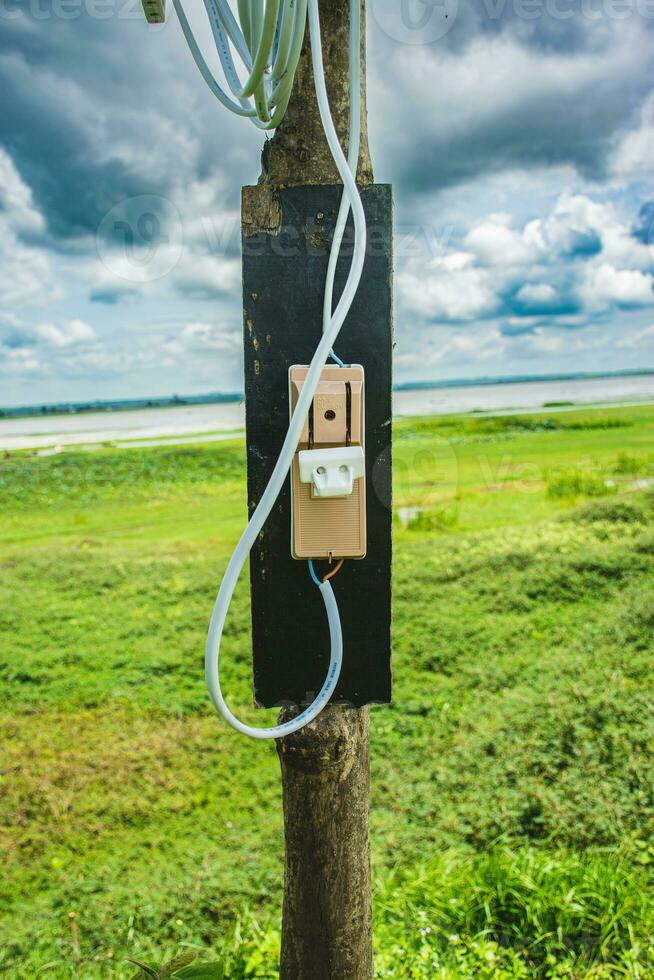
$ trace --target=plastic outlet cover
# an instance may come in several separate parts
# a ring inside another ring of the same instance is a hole
[[[364,449],[365,415],[364,371],[361,365],[350,365],[344,368],[330,365],[324,368],[294,459],[291,473],[292,507],[291,552],[296,559],[362,559],[366,553],[366,483]],[[306,366],[295,365],[289,370],[290,410],[294,411],[308,371]],[[318,458],[303,453],[332,452],[336,450],[343,456],[336,469],[328,469],[325,460],[336,461],[336,455],[323,457],[323,462],[314,467],[309,464]],[[321,465],[325,470],[324,474],[316,472]],[[301,474],[301,460],[306,463]],[[347,468],[347,473],[340,470],[341,465]]]
[[[341,497],[351,495],[354,489],[354,480],[363,477],[365,472],[365,458],[362,446],[345,446],[328,449],[305,450],[299,452],[299,473],[301,482],[312,484],[314,495],[318,497]]]

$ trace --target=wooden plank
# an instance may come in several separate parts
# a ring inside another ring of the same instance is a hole
[[[322,307],[330,244],[341,195],[339,186],[304,186],[273,192],[259,188],[244,188],[243,227],[244,332],[248,490],[250,513],[259,499],[276,460],[288,426],[288,367],[309,362],[320,339]],[[392,393],[392,193],[389,185],[373,185],[361,191],[370,234],[362,284],[337,344],[337,353],[348,363],[362,363],[366,372],[366,432],[368,555],[363,561],[348,561],[334,581],[344,634],[344,667],[333,702],[357,706],[391,701],[391,568],[392,534],[391,487]],[[309,703],[324,681],[329,643],[322,598],[310,580],[307,563],[295,561],[290,554],[290,490],[288,481],[250,558],[255,702],[266,707]],[[352,234],[349,229],[337,275],[335,296],[341,295],[351,255]]]

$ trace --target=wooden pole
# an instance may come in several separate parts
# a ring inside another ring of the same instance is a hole
[[[371,877],[369,823],[370,768],[370,710],[329,706],[308,728],[277,742],[282,771],[285,831],[285,882],[280,980],[373,980]]]
[[[372,980],[373,974],[369,808],[370,786],[370,709],[329,706],[312,725],[276,743],[282,771],[285,832],[285,881],[280,979],[285,980]],[[260,221],[268,206],[267,190],[300,185],[325,185],[341,183],[321,126],[315,95],[309,43],[307,35],[292,97],[284,122],[263,150],[261,185],[257,188],[260,206],[249,200]],[[328,92],[337,130],[346,150],[349,106],[348,70],[349,0],[321,0],[321,22]],[[365,80],[365,19],[362,34],[362,142],[357,178],[361,185],[372,184],[373,176],[368,146]],[[282,711],[282,719],[294,715],[295,709]]]
[[[321,185],[340,184],[341,180],[327,143],[319,113],[315,92],[308,28],[291,99],[281,126],[264,146],[260,183],[276,188],[303,185]],[[340,140],[347,154],[348,143],[349,88],[348,79],[349,49],[349,0],[320,0],[320,11],[326,81],[331,111]],[[361,0],[362,32],[361,56],[361,146],[356,182],[364,186],[374,182],[368,142],[366,72],[365,0]]]

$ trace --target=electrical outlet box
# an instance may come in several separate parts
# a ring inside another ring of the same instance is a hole
[[[165,0],[142,0],[142,4],[146,19],[150,24],[159,24],[165,22]]]
[[[295,559],[362,559],[366,553],[366,484],[364,449],[365,415],[364,370],[359,364],[346,367],[328,366],[324,368],[303,430],[291,470],[292,514],[292,554]],[[290,411],[292,416],[306,378],[309,367],[296,365],[289,370]]]

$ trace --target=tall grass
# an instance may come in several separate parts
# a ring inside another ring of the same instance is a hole
[[[392,972],[394,964],[382,954],[380,976],[420,977],[438,975],[423,969],[436,961],[444,967],[444,976],[478,977],[481,963],[491,949],[494,969],[488,976],[526,977],[649,976],[654,967],[654,908],[650,894],[654,881],[651,864],[652,852],[644,843],[641,848],[625,847],[609,853],[580,854],[498,845],[483,853],[463,858],[458,851],[444,853],[409,873],[396,869],[385,882],[377,904],[380,920],[378,937],[383,949],[399,945],[406,950],[402,973]]]

